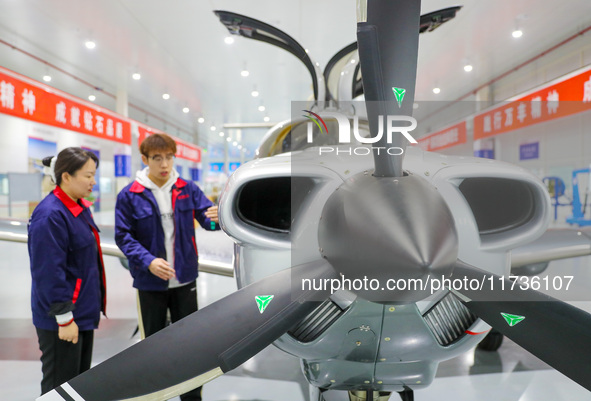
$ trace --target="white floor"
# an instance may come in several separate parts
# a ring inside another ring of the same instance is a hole
[[[480,351],[471,351],[453,360],[442,363],[433,384],[426,389],[415,392],[415,401],[439,401],[443,400],[464,401],[576,401],[591,400],[591,393],[546,365],[510,341],[506,340],[498,353],[484,353]],[[0,242],[0,346],[0,401],[32,401],[38,396],[41,377],[41,367],[34,329],[30,321],[29,291],[30,279],[27,250],[24,244]],[[204,385],[204,401],[243,401],[252,400],[279,401],[306,401],[308,397],[307,385],[299,367],[299,360],[271,346],[236,370]],[[137,336],[132,338],[136,323],[135,293],[131,286],[131,278],[116,258],[106,257],[109,298],[109,319],[101,321],[101,327],[96,333],[94,363],[98,363],[137,341]],[[237,289],[232,278],[202,274],[198,282],[200,306],[205,306]],[[591,257],[551,263],[550,270],[561,274],[578,273],[577,286],[588,287],[591,282]],[[591,302],[575,302],[581,308],[591,312]],[[391,400],[398,401],[398,395],[392,395]]]

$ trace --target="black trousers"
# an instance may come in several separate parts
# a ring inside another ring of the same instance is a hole
[[[65,341],[59,339],[58,331],[45,330],[37,328],[39,347],[42,353],[41,357],[43,378],[41,384],[42,395],[89,369],[91,365],[92,354],[94,335],[94,330],[86,331],[80,331],[77,344]]]
[[[198,310],[196,284],[196,280],[190,284],[164,291],[146,291],[138,290],[138,305],[140,317],[140,330],[143,338],[146,338],[164,328],[167,322],[167,312],[169,310],[172,324]],[[201,401],[202,386],[180,396],[182,401]]]

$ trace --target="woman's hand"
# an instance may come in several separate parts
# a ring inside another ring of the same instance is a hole
[[[71,342],[76,345],[78,341],[79,330],[77,324],[73,321],[69,325],[65,326],[60,326],[58,333],[59,339],[64,341]]]

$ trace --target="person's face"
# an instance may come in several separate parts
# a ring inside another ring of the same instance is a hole
[[[71,197],[75,200],[88,196],[92,193],[92,189],[95,184],[96,165],[95,161],[89,158],[83,166],[72,175],[65,173],[62,176],[62,189]]]
[[[169,178],[174,165],[174,160],[175,154],[170,150],[163,151],[161,150],[150,152],[148,157],[142,155],[142,161],[148,166],[149,170],[148,175],[151,180],[157,184],[162,184],[167,182]]]

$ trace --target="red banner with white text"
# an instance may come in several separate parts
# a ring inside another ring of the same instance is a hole
[[[129,121],[107,110],[11,71],[0,67],[0,112],[21,118],[73,131],[126,144],[131,144],[131,130]]]
[[[474,140],[497,135],[510,131],[586,111],[591,109],[591,66],[566,76],[528,94],[507,102],[502,106],[491,109],[474,117]]]
[[[418,146],[427,151],[435,151],[466,143],[467,139],[466,130],[466,122],[464,121],[429,135],[418,140]]]
[[[194,145],[181,140],[171,135],[169,135],[176,143],[177,148],[176,157],[181,158],[195,162],[201,162],[201,148]],[[138,124],[138,129],[139,133],[138,144],[140,144],[150,135],[156,133],[162,133],[162,132],[154,130],[150,127],[144,126]]]

